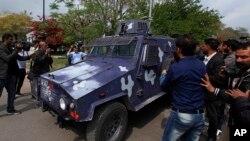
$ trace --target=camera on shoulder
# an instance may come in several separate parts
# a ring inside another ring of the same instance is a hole
[[[31,46],[33,45],[29,42],[21,41],[16,41],[15,46],[16,49],[23,49],[25,51],[29,51]]]

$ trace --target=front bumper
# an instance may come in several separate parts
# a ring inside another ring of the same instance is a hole
[[[61,117],[65,119],[70,119],[70,115],[69,114],[70,112],[68,108],[66,110],[62,110],[60,107],[59,101],[63,94],[62,90],[61,92],[60,89],[60,88],[48,80],[44,79],[40,79],[39,92],[40,97],[39,98],[42,104],[42,108],[51,111]],[[53,85],[53,86],[51,85],[52,83]]]

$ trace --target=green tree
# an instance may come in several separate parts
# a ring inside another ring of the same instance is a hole
[[[240,37],[249,37],[249,33],[247,29],[243,27],[237,27],[239,28],[235,28],[237,29],[235,30]]]
[[[239,35],[237,33],[233,28],[229,27],[225,28],[218,32],[217,37],[218,38],[222,40],[235,39],[239,39]]]
[[[69,10],[67,14],[63,14],[53,13],[53,17],[58,18],[61,22],[64,30],[66,30],[66,39],[73,39],[81,37],[87,42],[91,40],[96,37],[103,35],[114,35],[115,32],[118,25],[118,21],[121,20],[133,18],[137,18],[136,19],[144,17],[148,14],[147,5],[147,0],[81,0],[82,10],[74,6],[74,0],[56,0],[49,6],[53,9],[58,9],[58,4],[63,3],[67,6]]]
[[[25,12],[20,12],[22,13],[5,13],[0,15],[0,36],[2,36],[2,34],[7,32],[12,33],[14,33],[18,35],[18,38],[26,38],[26,35],[29,31],[29,26],[31,21],[31,17]]]
[[[159,34],[167,35],[180,34],[187,34],[185,33],[191,34],[199,40],[203,40],[205,38],[210,37],[217,34],[221,26],[220,17],[217,11],[215,10],[210,10],[207,8],[202,8],[202,5],[200,5],[200,0],[167,0],[161,4],[156,4],[153,10],[153,18],[152,25],[154,33]]]
[[[217,35],[218,38],[222,40],[234,39],[239,40],[241,36],[242,37],[249,37],[249,33],[247,29],[242,27],[237,27],[239,28],[234,29],[231,27],[227,27],[225,28],[221,28],[223,29],[219,31]]]

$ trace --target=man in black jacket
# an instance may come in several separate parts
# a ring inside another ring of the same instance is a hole
[[[18,50],[17,48],[13,50],[11,48],[11,44],[13,40],[13,36],[11,34],[7,33],[5,33],[4,35],[3,33],[2,40],[3,42],[1,46],[0,47],[0,87],[0,97],[1,95],[4,87],[5,87],[8,93],[8,101],[7,112],[10,114],[17,114],[21,112],[16,111],[14,107],[15,91],[15,80],[11,77],[10,73],[13,68],[11,68],[11,62],[16,62],[17,52],[18,54]]]
[[[223,58],[221,54],[217,53],[217,49],[219,45],[220,44],[218,40],[213,38],[209,38],[205,40],[205,44],[203,48],[203,49],[205,56],[203,63],[204,62],[206,66],[208,76],[214,86],[221,88],[226,87],[223,85],[227,85],[223,82],[225,82],[222,77],[221,77],[219,72],[220,72],[221,67],[224,66],[224,62]],[[221,103],[221,100],[215,96],[210,94],[207,92],[205,92],[205,101],[207,113],[207,116],[209,121],[208,134],[208,140],[211,141],[215,141],[216,139],[217,128],[219,124],[219,118],[218,120],[219,111]]]
[[[229,80],[229,85],[228,89],[220,89],[215,87],[211,84],[209,79],[207,75],[205,80],[203,80],[203,84],[202,84],[209,92],[218,97],[224,100],[230,104],[231,104],[230,112],[230,116],[229,125],[231,131],[232,131],[232,127],[241,128],[249,128],[250,126],[250,103],[247,97],[249,97],[250,85],[250,43],[245,43],[238,48],[235,53],[236,59],[235,58],[236,64],[236,71],[235,75],[231,76]],[[229,134],[231,134],[231,135],[235,132]]]
[[[42,74],[50,71],[50,67],[52,66],[53,60],[51,56],[50,50],[47,47],[47,46],[46,42],[42,41],[39,44],[39,49],[32,55],[32,59],[30,71],[28,76],[30,80],[31,86],[31,93],[33,98],[39,99],[39,95],[37,89],[38,81],[38,77]]]

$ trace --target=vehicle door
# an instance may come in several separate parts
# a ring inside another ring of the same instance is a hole
[[[139,85],[138,92],[137,90],[137,95],[139,95],[144,99],[142,100],[146,100],[160,93],[161,91],[159,84],[159,77],[161,72],[160,69],[159,63],[159,59],[163,54],[161,50],[160,52],[160,48],[156,39],[150,38],[149,38],[145,40],[142,46],[142,53],[140,61],[140,66],[137,73],[137,82]]]

